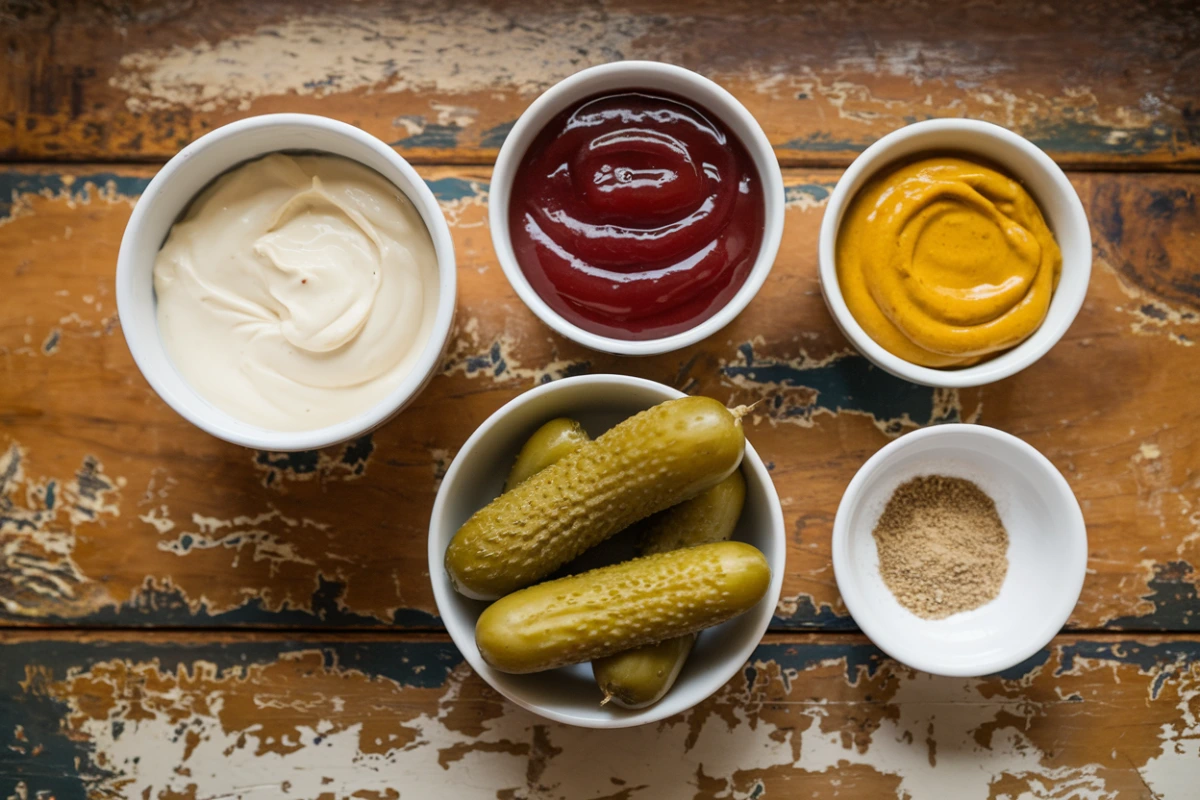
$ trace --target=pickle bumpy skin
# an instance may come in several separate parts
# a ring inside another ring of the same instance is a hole
[[[740,411],[731,411],[712,398],[686,397],[659,404],[628,419],[510,490],[476,513],[457,531],[446,551],[445,564],[450,581],[461,594],[477,599],[494,599],[537,582],[584,551],[635,522],[696,495],[723,480],[739,466],[745,448]]]
[[[476,642],[484,661],[502,673],[531,673],[601,658],[651,643],[683,636],[728,620],[752,608],[766,594],[771,572],[763,553],[742,542],[721,542],[647,556],[537,585],[506,596],[489,606],[476,621]]]
[[[510,471],[503,490],[507,491],[573,452],[591,439],[579,422],[568,418],[556,418],[542,425],[527,441],[519,453]]]
[[[726,540],[732,536],[744,506],[746,483],[739,469],[720,483],[692,499],[657,514],[643,522],[642,553],[650,554]],[[697,634],[688,635],[645,646],[594,661],[592,665],[595,679],[604,696],[602,704],[610,702],[626,708],[640,708],[653,704],[663,697],[674,683],[689,655]]]

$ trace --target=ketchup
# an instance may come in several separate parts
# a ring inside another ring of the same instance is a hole
[[[686,331],[718,312],[743,285],[757,257],[764,230],[764,197],[758,174],[744,145],[713,115],[692,102],[666,94],[630,91],[587,98],[554,118],[532,143],[517,169],[510,200],[509,227],[516,260],[539,296],[561,316],[584,330],[622,340],[655,339]]]

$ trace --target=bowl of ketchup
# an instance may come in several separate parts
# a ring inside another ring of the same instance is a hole
[[[650,355],[678,350],[716,333],[747,307],[771,270],[782,236],[784,196],[782,177],[774,152],[760,126],[739,101],[717,84],[680,66],[632,60],[585,69],[549,89],[526,110],[507,137],[496,162],[490,193],[489,221],[493,243],[502,268],[517,294],[543,322],[565,337],[596,350],[623,355]]]

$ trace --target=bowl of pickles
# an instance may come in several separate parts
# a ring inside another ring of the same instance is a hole
[[[746,439],[743,422],[748,410],[635,377],[592,374],[556,381],[522,394],[489,417],[458,451],[439,488],[430,523],[429,568],[439,614],[456,646],[479,675],[510,701],[548,719],[583,727],[616,728],[652,723],[688,709],[715,693],[744,666],[769,625],[780,594],[787,548],[781,507],[767,468]]]

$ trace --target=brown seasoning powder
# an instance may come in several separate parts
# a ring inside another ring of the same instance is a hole
[[[1008,536],[991,497],[971,481],[946,475],[919,476],[897,487],[873,531],[879,556],[881,577],[899,602],[915,614],[926,619],[939,619],[986,604],[997,596],[1007,571]]]

